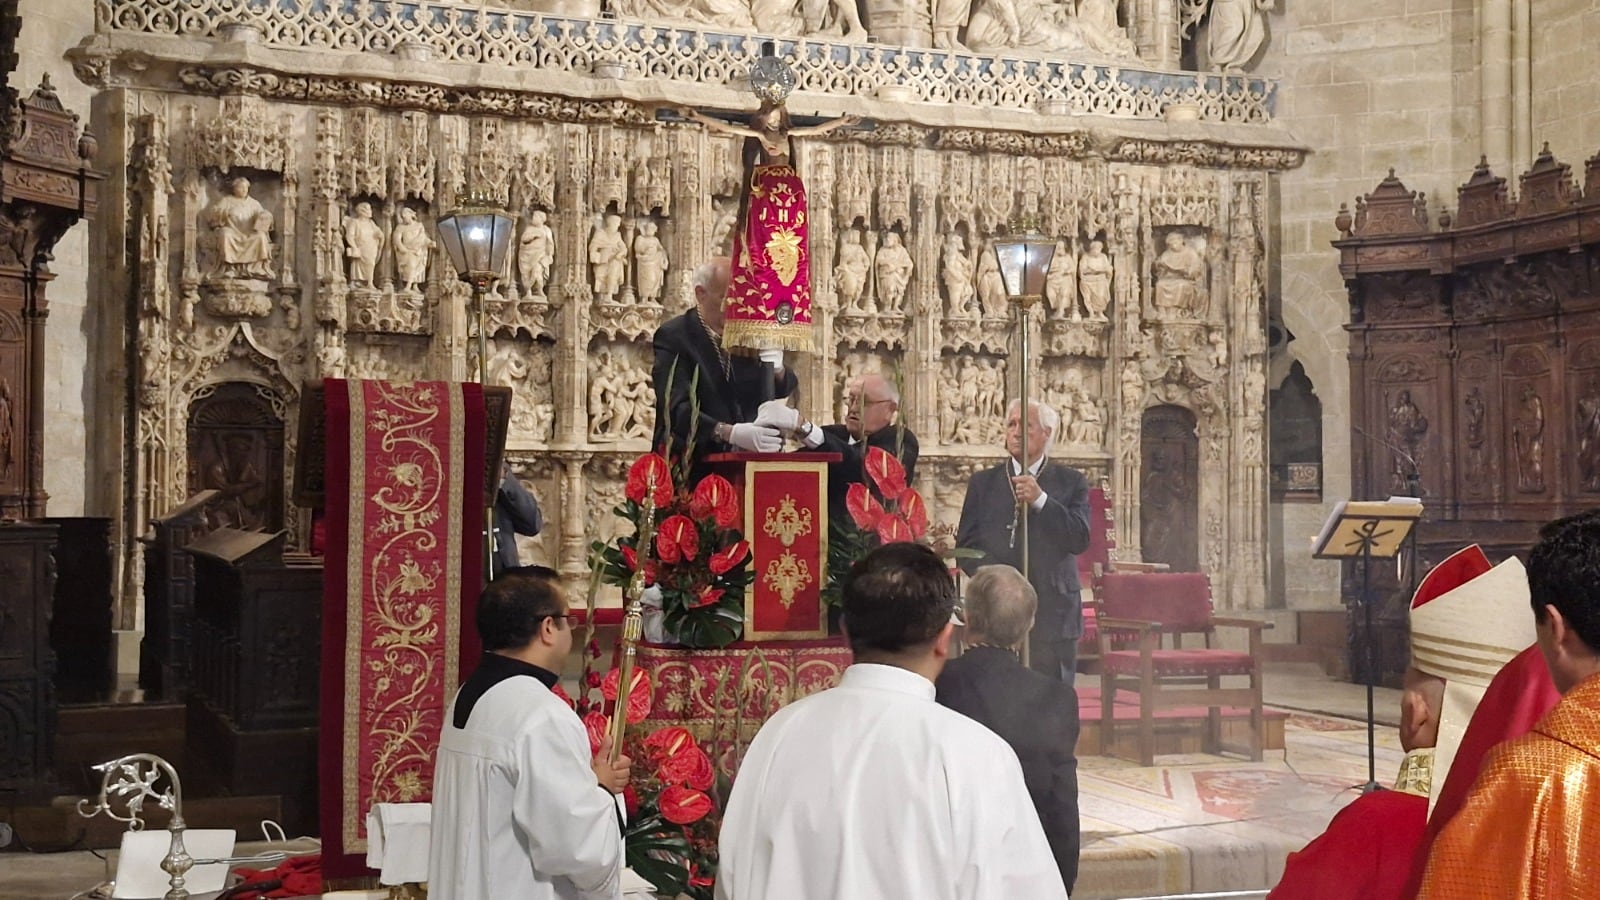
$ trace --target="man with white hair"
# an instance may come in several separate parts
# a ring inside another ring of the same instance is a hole
[[[1031,668],[1071,684],[1075,677],[1077,646],[1083,627],[1077,556],[1089,547],[1090,535],[1087,479],[1078,469],[1048,459],[1060,425],[1059,415],[1047,404],[1030,400],[1025,426],[1019,402],[1014,399],[1008,409],[1005,444],[1009,458],[999,465],[975,473],[969,482],[957,531],[956,546],[983,551],[981,559],[962,559],[962,569],[971,575],[979,566],[998,563],[1023,570],[1021,555],[1025,527],[1030,559],[1025,571],[1038,596],[1038,613],[1027,643]],[[1027,461],[1022,460],[1023,427],[1027,427]]]
[[[847,516],[844,499],[850,485],[857,482],[865,483],[879,501],[884,499],[863,469],[868,448],[879,448],[899,460],[905,470],[907,485],[914,481],[919,446],[916,436],[907,426],[896,422],[900,398],[899,391],[894,382],[877,372],[867,372],[846,386],[844,422],[820,427],[804,420],[795,426],[796,435],[805,448],[840,454],[841,460],[829,467],[829,512],[831,517]]]
[[[782,449],[782,438],[778,428],[753,423],[762,402],[789,396],[798,382],[793,372],[785,369],[782,350],[763,350],[758,357],[731,354],[722,344],[725,299],[730,279],[730,260],[716,256],[696,270],[694,277],[695,308],[660,325],[654,336],[653,386],[658,399],[653,446],[660,450],[671,438],[670,454],[679,456],[692,440],[691,483],[706,474],[703,460],[708,454],[733,450],[776,452]]]

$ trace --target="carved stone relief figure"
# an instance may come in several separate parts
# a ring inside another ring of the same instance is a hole
[[[1091,240],[1078,262],[1079,289],[1089,321],[1107,321],[1106,312],[1111,303],[1113,266],[1111,260],[1104,252],[1104,243],[1098,240]]]
[[[1239,72],[1255,57],[1266,37],[1265,11],[1275,7],[1275,0],[1211,0],[1207,40],[1207,67],[1213,71]]]
[[[553,406],[551,402],[549,358],[544,343],[496,340],[488,368],[489,382],[513,388],[510,429],[513,436],[540,442],[549,441],[553,422]]]
[[[10,384],[7,379],[0,378],[0,481],[7,479],[15,461],[15,412]]]
[[[1040,52],[1050,52],[1087,49],[1078,20],[1041,0],[977,0],[967,25],[966,42],[971,49],[981,52],[1001,52],[1018,49]]]
[[[942,260],[942,280],[946,293],[946,315],[952,317],[965,317],[974,313],[974,274],[972,261],[966,254],[962,235],[958,232],[951,232],[946,239]]]
[[[714,254],[729,255],[732,249],[733,230],[737,223],[738,204],[736,199],[723,200],[713,198],[714,223],[710,235],[709,244]]]
[[[530,296],[544,296],[554,258],[553,247],[555,234],[547,222],[547,212],[537,209],[532,211],[520,237],[517,259],[518,272],[525,292]]]
[[[1077,321],[1082,317],[1077,299],[1077,270],[1074,258],[1064,242],[1057,243],[1045,283],[1045,296],[1054,317]]]
[[[405,291],[418,291],[426,280],[428,256],[434,244],[423,225],[417,221],[415,209],[403,205],[399,210],[399,223],[393,228],[392,243],[400,288]]]
[[[1166,248],[1157,259],[1155,266],[1155,283],[1153,302],[1157,315],[1172,318],[1192,318],[1201,314],[1201,285],[1205,275],[1205,260],[1185,239],[1181,232],[1168,232],[1165,241]]]
[[[1056,368],[1047,376],[1043,394],[1044,401],[1057,411],[1061,419],[1058,436],[1063,443],[1071,442],[1072,431],[1078,407],[1079,396],[1083,391],[1081,371],[1073,367]]]
[[[224,435],[219,442],[220,446],[203,465],[202,487],[220,491],[221,497],[207,509],[214,526],[224,526],[246,530],[257,530],[265,525],[266,482],[255,462],[255,437],[243,432]]]
[[[848,312],[873,311],[873,305],[865,290],[871,269],[871,258],[862,244],[860,231],[848,227],[841,234],[835,272],[836,284],[842,308]]]
[[[1073,417],[1069,439],[1071,444],[1098,448],[1103,445],[1105,440],[1105,431],[1106,411],[1104,402],[1091,396],[1087,392],[1079,393],[1075,417]]]
[[[932,0],[932,34],[933,46],[938,49],[963,51],[968,48],[956,39],[959,31],[967,26],[972,8],[972,0]]]
[[[373,284],[378,258],[384,242],[383,231],[374,220],[371,204],[366,202],[358,202],[355,207],[353,215],[345,219],[343,226],[345,245],[345,254],[349,263],[349,282],[369,287]]]
[[[658,227],[654,221],[646,220],[639,225],[639,233],[635,236],[633,252],[638,295],[641,302],[659,304],[663,291],[665,278],[669,263],[665,248],[657,235]]]
[[[983,316],[987,318],[1006,318],[1008,300],[1003,277],[999,269],[997,258],[993,252],[987,251],[979,253],[977,267],[977,293]]]
[[[1513,445],[1518,469],[1517,490],[1524,493],[1542,493],[1545,489],[1542,455],[1546,422],[1542,399],[1532,385],[1524,385],[1521,392],[1521,407],[1513,427]]]
[[[273,255],[271,236],[273,217],[250,193],[250,181],[242,176],[229,180],[227,193],[217,199],[206,212],[205,221],[213,239],[214,263],[209,273],[212,278],[269,280],[272,276],[271,266]]]
[[[1136,46],[1117,21],[1117,0],[1079,0],[1077,11],[1077,20],[1082,38],[1089,49],[1105,55],[1131,58],[1136,56]]]
[[[613,416],[612,401],[619,391],[620,385],[616,382],[617,370],[608,351],[601,351],[590,366],[588,392],[589,435],[591,439],[611,440],[610,427]]]
[[[882,247],[877,254],[875,266],[880,310],[886,313],[899,313],[903,311],[905,296],[913,268],[913,262],[898,233],[891,231],[884,234]]]
[[[1408,480],[1420,471],[1421,442],[1429,429],[1429,421],[1413,401],[1409,390],[1399,390],[1397,398],[1388,413],[1387,441],[1397,450],[1391,456],[1391,489],[1397,493],[1406,491]]]
[[[613,303],[625,280],[625,268],[627,256],[627,246],[620,233],[621,217],[613,213],[604,217],[603,224],[595,226],[589,245],[589,260],[593,267],[593,287],[598,303]]]
[[[1479,388],[1473,385],[1463,402],[1464,441],[1467,448],[1465,471],[1468,491],[1480,492],[1488,475],[1486,464],[1486,406]]]

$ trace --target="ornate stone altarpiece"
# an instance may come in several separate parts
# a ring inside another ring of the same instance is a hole
[[[1494,559],[1526,551],[1544,523],[1600,504],[1600,155],[1587,160],[1580,192],[1569,166],[1554,159],[1546,149],[1521,178],[1515,197],[1483,163],[1458,190],[1456,213],[1444,211],[1430,224],[1425,196],[1408,190],[1392,171],[1373,192],[1357,199],[1354,213],[1342,208],[1336,220],[1341,271],[1349,288],[1352,402],[1352,497],[1372,499],[1410,491],[1414,475],[1427,510],[1418,530],[1420,572],[1466,543],[1481,543]],[[1394,676],[1405,659],[1406,594],[1396,589],[1380,608],[1386,676]],[[1379,567],[1375,580],[1395,589],[1392,567]]]
[[[122,523],[124,539],[182,499],[195,467],[187,434],[197,402],[224,383],[243,383],[284,421],[281,466],[293,467],[300,384],[317,377],[466,378],[474,351],[465,293],[433,238],[433,220],[471,191],[489,194],[519,218],[509,269],[490,298],[490,381],[515,388],[508,456],[545,505],[547,529],[525,549],[571,573],[582,570],[588,540],[613,535],[626,464],[647,447],[655,406],[648,376],[652,329],[692,303],[692,270],[727,238],[739,196],[740,145],[660,110],[681,105],[731,112],[754,105],[740,82],[763,46],[751,33],[669,21],[676,7],[616,18],[377,0],[285,0],[264,7],[227,0],[96,0],[97,30],[70,54],[81,78],[100,89],[95,117],[113,167],[103,245],[123,253],[93,290],[137,352],[116,362],[137,385],[132,405],[97,410],[108,423],[130,418]],[[918,477],[935,519],[954,526],[970,471],[999,460],[999,418],[1016,383],[1014,311],[998,293],[988,240],[1016,214],[1034,215],[1060,242],[1058,271],[1035,321],[1034,385],[1065,414],[1056,454],[1112,487],[1122,552],[1139,553],[1142,418],[1151,406],[1180,406],[1196,420],[1198,554],[1226,607],[1262,607],[1265,587],[1264,314],[1266,191],[1271,172],[1298,165],[1303,153],[1272,120],[1273,82],[1173,71],[1177,36],[1158,33],[1158,3],[1137,0],[1125,25],[1135,49],[989,56],[929,49],[891,5],[869,6],[864,26],[884,44],[829,37],[832,6],[784,31],[772,48],[796,69],[795,115],[855,113],[869,126],[797,142],[797,163],[809,186],[812,277],[822,354],[796,359],[803,405],[819,420],[831,420],[847,376],[875,367],[901,378],[904,415],[923,445]],[[303,544],[308,526],[291,516],[284,526]]]

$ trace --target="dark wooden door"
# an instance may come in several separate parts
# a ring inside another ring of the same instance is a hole
[[[1166,563],[1175,571],[1199,571],[1199,541],[1198,441],[1195,415],[1185,408],[1167,405],[1150,408],[1145,412],[1142,426],[1140,506],[1141,549],[1144,561]]]

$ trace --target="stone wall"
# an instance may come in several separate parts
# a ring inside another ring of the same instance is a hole
[[[1576,165],[1600,149],[1600,61],[1592,49],[1600,39],[1600,8],[1588,0],[1538,0],[1534,8],[1534,27],[1532,33],[1532,132],[1537,142],[1547,142],[1555,156]]]
[[[1297,610],[1338,606],[1339,570],[1335,564],[1310,560],[1307,548],[1330,504],[1350,491],[1349,347],[1342,325],[1349,319],[1346,294],[1330,242],[1338,236],[1332,218],[1340,203],[1370,191],[1390,167],[1402,174],[1409,187],[1427,192],[1434,215],[1441,200],[1454,207],[1454,189],[1477,162],[1478,130],[1473,4],[1462,0],[1358,0],[1335,3],[1288,3],[1271,19],[1274,35],[1259,71],[1282,78],[1280,119],[1298,139],[1314,149],[1303,166],[1280,177],[1275,215],[1279,269],[1273,281],[1283,323],[1295,337],[1284,352],[1302,363],[1323,405],[1323,504],[1276,504],[1273,511],[1273,601]],[[1280,380],[1290,366],[1276,359],[1271,370]]]

